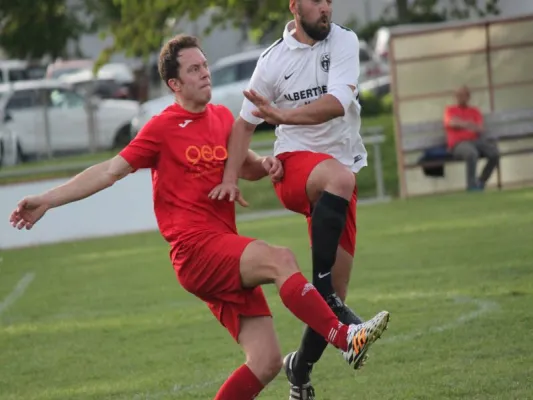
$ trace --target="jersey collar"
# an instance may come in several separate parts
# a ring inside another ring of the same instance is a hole
[[[298,48],[304,49],[314,47],[307,44],[302,43],[295,39],[292,33],[295,28],[295,22],[296,21],[292,20],[286,24],[283,35],[284,42],[285,42],[291,51]],[[331,35],[334,28],[332,23],[330,32],[326,40],[330,38]]]

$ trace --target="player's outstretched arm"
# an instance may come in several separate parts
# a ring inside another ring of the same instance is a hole
[[[64,184],[56,187],[44,193],[26,197],[19,202],[17,207],[12,213],[10,217],[10,222],[13,227],[20,229],[31,229],[35,223],[39,221],[49,209],[57,207],[86,198],[98,192],[111,186],[116,182],[131,173],[133,169],[119,154],[111,159],[93,166],[80,173]]]
[[[247,122],[240,117],[235,122],[228,143],[228,158],[225,165],[223,179],[222,183],[218,185],[209,193],[208,198],[215,200],[223,200],[227,198],[230,201],[237,201],[241,206],[245,207],[249,205],[242,196],[238,187],[238,179],[241,174],[241,169],[247,157],[252,135],[255,130],[256,126]]]
[[[275,157],[271,156],[265,156],[263,157],[251,150],[248,150],[248,154],[240,171],[240,178],[251,181],[257,181],[269,175],[273,182],[278,182],[283,176],[283,167],[281,161]]]
[[[264,120],[273,125],[315,125],[320,124],[341,116],[345,115],[345,108],[338,98],[329,94],[324,95],[319,99],[309,104],[292,109],[280,109],[272,105],[270,101],[253,90],[243,92],[245,97],[258,108],[252,112],[253,116]],[[355,87],[351,86],[346,86],[344,95],[351,101]]]
[[[236,184],[242,167],[249,154],[249,149],[252,136],[256,128],[256,125],[249,123],[240,117],[235,122],[228,143],[228,157],[224,172],[223,182],[234,183]]]

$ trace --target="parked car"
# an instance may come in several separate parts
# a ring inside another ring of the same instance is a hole
[[[93,61],[89,59],[84,59],[66,60],[58,59],[53,63],[49,64],[46,71],[46,79],[59,79],[62,75],[74,73],[84,69],[90,69],[93,65]]]
[[[117,82],[111,74],[99,74],[95,77],[91,70],[82,70],[74,73],[62,75],[59,79],[63,82],[70,84],[76,91],[85,97],[89,97],[96,96],[103,99],[131,99],[131,91],[127,84]]]
[[[5,83],[9,83],[24,80],[28,80],[29,78],[28,64],[26,61],[18,60],[2,60],[0,63],[0,84]]]
[[[220,59],[211,66],[212,92],[211,104],[224,104],[236,118],[240,114],[243,100],[243,92],[248,86],[249,82],[259,58],[266,48],[256,48]],[[372,51],[364,41],[360,41],[360,64],[361,74],[360,82],[371,80],[388,74],[388,67],[374,58]],[[159,113],[173,102],[173,95],[168,95],[145,102],[141,105],[139,113],[132,121],[132,134],[136,135],[142,126],[153,116]],[[261,128],[273,128],[265,123]]]
[[[0,85],[0,127],[5,155],[6,151],[16,151],[13,164],[47,152],[46,129],[46,119],[48,121],[51,149],[56,154],[82,152],[90,148],[89,107],[93,107],[94,112],[96,148],[109,149],[127,144],[130,139],[130,120],[138,113],[139,103],[135,101],[123,100],[105,100],[89,101],[77,92],[69,85],[56,80],[19,81],[8,85]]]

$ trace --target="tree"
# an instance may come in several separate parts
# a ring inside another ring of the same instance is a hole
[[[101,34],[113,36],[113,45],[103,51],[98,63],[100,65],[106,62],[112,54],[118,51],[123,51],[126,55],[146,58],[160,47],[165,38],[172,34],[175,29],[176,21],[187,18],[193,21],[197,19],[209,9],[214,11],[211,19],[211,23],[204,33],[208,34],[217,27],[229,25],[238,28],[252,40],[260,41],[266,34],[282,30],[284,24],[290,14],[286,0],[85,0],[89,4],[102,3],[108,8],[98,7],[107,17],[107,27]]]
[[[449,10],[449,17],[456,19],[464,19],[469,18],[473,16],[480,17],[485,17],[491,15],[500,15],[499,0],[482,0],[481,6],[477,0],[450,0],[451,6]]]
[[[408,23],[428,20],[430,16],[440,16],[444,19],[463,19],[475,16],[480,17],[484,17],[490,15],[498,15],[500,11],[498,6],[499,0],[481,0],[481,2],[477,0],[450,0],[448,6],[442,10],[438,10],[439,2],[436,0],[395,0],[396,9],[398,21],[402,23]]]
[[[49,56],[53,59],[63,55],[69,40],[78,38],[84,29],[72,9],[67,8],[66,0],[48,0],[44,1],[24,0],[0,0],[0,45],[9,57],[24,59],[39,59],[45,56]]]

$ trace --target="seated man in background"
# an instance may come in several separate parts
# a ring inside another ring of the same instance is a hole
[[[448,148],[454,158],[466,160],[467,190],[483,190],[494,169],[499,164],[499,152],[495,143],[483,135],[484,128],[482,115],[478,108],[469,105],[470,95],[469,90],[465,85],[457,90],[456,94],[457,104],[446,108],[444,115],[444,124],[446,131]],[[486,164],[479,178],[476,178],[476,170],[477,162],[480,156],[488,159]]]

